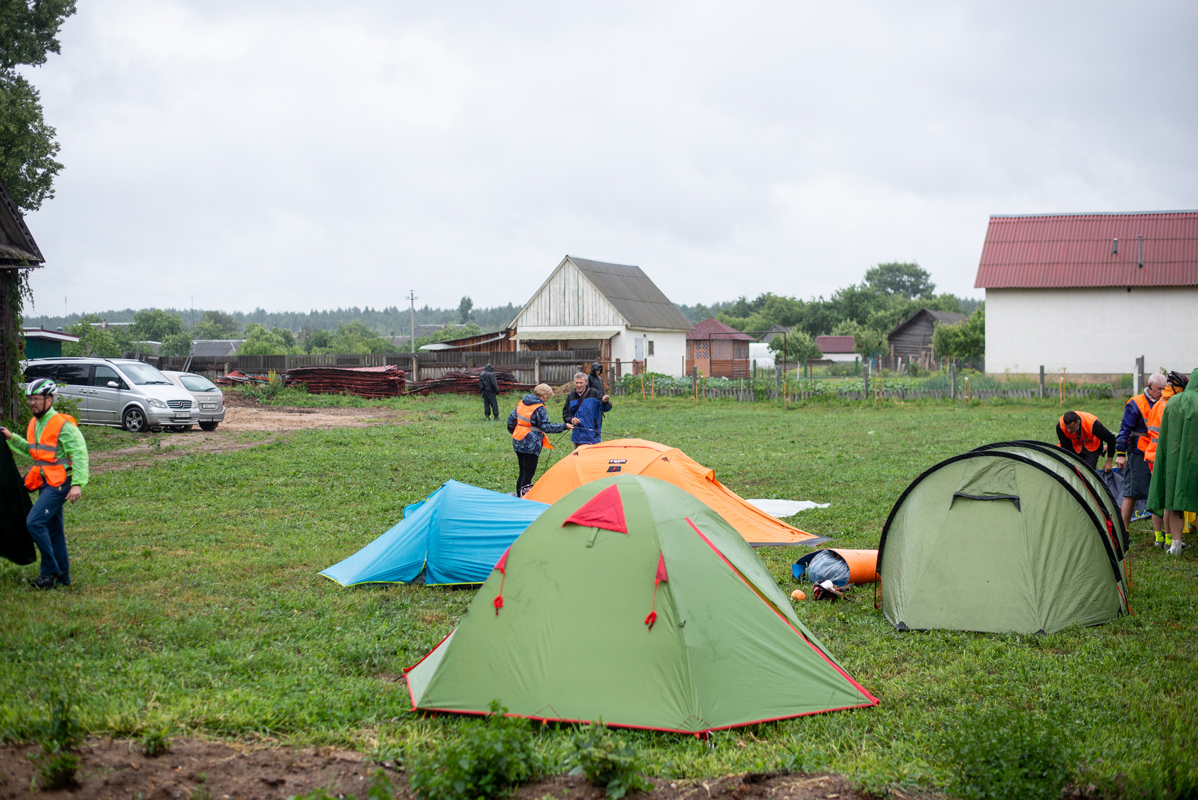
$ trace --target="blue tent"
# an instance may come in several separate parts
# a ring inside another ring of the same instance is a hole
[[[403,520],[352,556],[319,573],[346,586],[365,583],[410,583],[423,576],[424,582],[431,585],[483,583],[507,547],[549,506],[539,503],[449,480],[425,500],[406,506]]]

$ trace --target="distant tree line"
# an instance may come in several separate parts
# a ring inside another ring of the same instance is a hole
[[[141,349],[140,342],[160,342],[159,354],[184,355],[198,339],[244,339],[239,354],[329,353],[383,353],[410,349],[409,342],[397,348],[388,337],[407,335],[411,324],[411,311],[393,306],[381,309],[353,307],[327,311],[289,312],[153,309],[113,311],[62,318],[49,316],[29,320],[50,329],[61,326],[84,340],[65,349],[73,354],[115,355]],[[868,357],[886,352],[888,332],[921,308],[969,314],[976,312],[966,328],[949,330],[938,337],[937,353],[951,358],[972,359],[984,350],[984,319],[979,301],[936,293],[930,274],[913,262],[887,262],[868,269],[860,283],[850,285],[830,295],[806,300],[766,292],[750,302],[746,297],[704,305],[677,306],[693,324],[711,316],[738,330],[755,334],[780,324],[793,332],[772,342],[770,347],[791,361],[823,357],[814,341],[819,335],[853,335],[857,352]],[[441,325],[446,327],[417,339],[416,346],[504,329],[521,310],[512,304],[477,309],[466,295],[455,309],[434,309],[426,305],[416,311],[416,325]],[[97,328],[90,323],[102,321],[134,323],[126,328]]]
[[[771,342],[771,349],[778,353],[784,345],[787,358],[797,360],[823,357],[813,339],[821,335],[854,335],[857,352],[868,357],[887,351],[887,333],[922,308],[975,315],[981,321],[980,301],[956,297],[948,293],[937,294],[929,273],[914,262],[888,262],[868,269],[861,283],[847,286],[826,299],[822,296],[806,301],[765,292],[752,301],[743,296],[734,301],[718,302],[710,305],[678,306],[693,323],[712,317],[738,330],[749,332],[763,332],[777,324],[794,330],[784,341],[779,337]],[[969,358],[978,351],[978,330],[982,336],[980,345],[984,351],[984,325],[973,320],[964,338],[950,334],[941,341],[954,352],[941,354],[954,358]]]
[[[259,308],[249,312],[174,308],[156,309],[180,320],[182,327],[193,339],[242,338],[247,325],[256,324],[267,330],[290,330],[298,337],[303,330],[336,332],[342,326],[356,321],[380,337],[405,336],[410,333],[412,318],[410,309],[393,306],[383,308],[359,307],[355,306],[333,310],[302,312],[269,312]],[[456,308],[418,307],[415,312],[415,325],[476,324],[481,332],[501,330],[507,327],[521,310],[521,306],[510,304],[477,309],[469,297],[464,297]],[[85,314],[72,314],[68,316],[42,315],[26,316],[25,325],[40,326],[51,330],[75,326]],[[88,313],[89,318],[101,319],[111,323],[134,323],[139,310],[128,308]]]

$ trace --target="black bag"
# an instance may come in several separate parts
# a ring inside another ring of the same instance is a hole
[[[0,442],[0,482],[0,556],[19,565],[33,564],[37,559],[37,552],[26,526],[26,518],[32,507],[30,494],[25,487],[11,451],[6,443]]]

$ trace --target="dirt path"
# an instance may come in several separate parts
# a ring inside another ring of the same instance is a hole
[[[90,457],[90,471],[94,474],[117,470],[149,466],[158,462],[195,454],[231,452],[274,442],[282,437],[299,430],[365,426],[385,424],[406,424],[402,413],[393,409],[381,408],[327,408],[319,409],[267,406],[245,401],[241,397],[228,396],[226,418],[215,431],[206,432],[197,427],[186,433],[151,434],[144,437],[146,442],[118,449],[93,453]],[[266,433],[270,436],[256,438],[246,436],[255,433]]]
[[[208,797],[212,800],[277,800],[326,788],[334,798],[352,794],[363,800],[378,768],[386,771],[396,797],[410,797],[403,774],[393,764],[372,763],[356,753],[329,748],[249,748],[238,744],[176,739],[168,752],[153,759],[145,756],[136,742],[97,738],[81,748],[77,787],[67,790],[38,792],[36,796],[50,800],[94,798],[113,800],[141,797],[145,800],[188,800]],[[864,800],[841,776],[805,775],[763,773],[684,781],[653,780],[658,789],[654,793],[628,796],[658,800],[740,800],[744,798],[767,798],[771,800]],[[0,798],[28,798],[36,767],[30,758],[39,748],[27,745],[0,747]],[[579,777],[554,776],[521,787],[515,796],[519,800],[541,800],[547,796],[559,800],[601,800],[603,793]]]

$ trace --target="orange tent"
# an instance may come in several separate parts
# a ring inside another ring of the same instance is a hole
[[[657,478],[678,486],[707,505],[733,526],[750,545],[816,545],[828,540],[788,525],[753,506],[719,482],[713,471],[694,461],[679,449],[641,439],[621,439],[581,447],[563,458],[545,473],[526,495],[526,499],[552,504],[575,488],[594,480],[619,474],[631,474]]]

